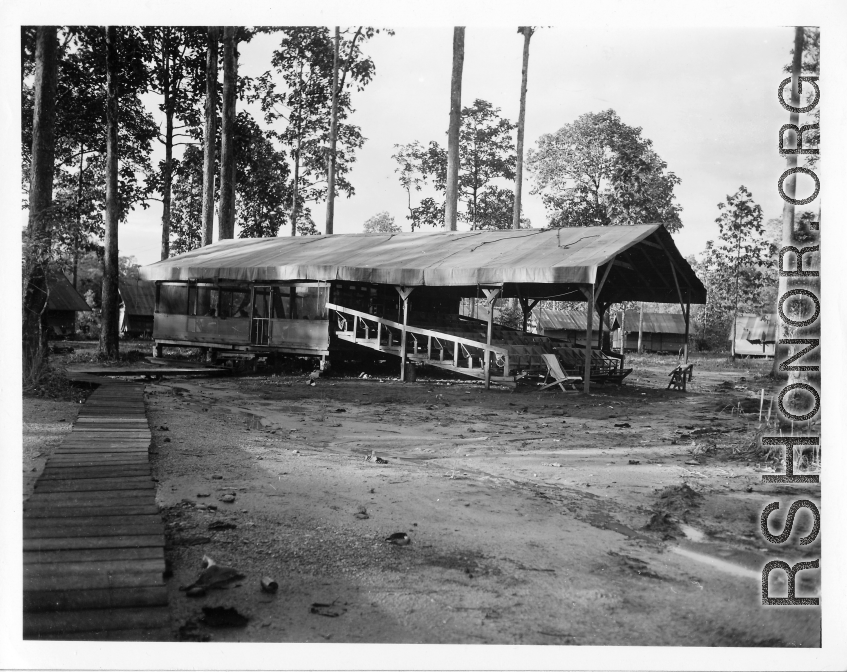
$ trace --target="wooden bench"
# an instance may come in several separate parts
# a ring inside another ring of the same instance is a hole
[[[673,389],[680,390],[684,392],[686,391],[687,382],[693,378],[693,371],[694,363],[686,365],[681,364],[676,367],[668,374],[671,378],[667,388],[665,389]]]

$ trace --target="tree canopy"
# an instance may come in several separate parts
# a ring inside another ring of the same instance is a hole
[[[515,179],[516,156],[511,133],[516,127],[511,121],[500,116],[500,110],[487,101],[476,98],[473,105],[462,109],[459,152],[459,203],[463,206],[458,213],[458,219],[470,225],[470,229],[502,229],[511,227],[514,191],[506,186]],[[407,193],[409,213],[406,218],[411,222],[413,230],[422,226],[443,226],[446,192],[447,150],[433,140],[427,146],[415,141],[405,145],[395,145],[395,152],[392,157],[399,165],[395,170],[401,185]],[[413,196],[419,195],[418,205],[413,205]],[[429,192],[435,195],[422,196]]]
[[[612,109],[597,113],[587,113],[551,134],[544,134],[538,139],[536,148],[528,151],[527,166],[533,176],[535,185],[531,193],[541,195],[548,214],[549,224],[554,227],[609,225],[629,225],[641,223],[662,223],[671,233],[683,227],[679,215],[682,207],[675,203],[674,188],[680,181],[653,149],[652,141],[641,136],[641,128],[625,125]]]

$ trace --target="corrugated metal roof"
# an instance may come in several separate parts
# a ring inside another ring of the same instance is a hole
[[[146,280],[226,279],[252,281],[285,280],[340,280],[409,286],[467,286],[508,283],[568,284],[596,282],[598,267],[655,233],[669,250],[677,266],[691,285],[695,295],[705,297],[705,290],[675,246],[671,237],[660,224],[630,226],[589,227],[545,230],[426,232],[396,234],[346,234],[342,235],[226,240],[141,268],[141,277]]]
[[[47,310],[70,311],[90,311],[91,307],[86,302],[84,298],[73,286],[63,273],[59,272],[50,275],[48,281],[48,297]]]
[[[685,334],[685,325],[684,316],[680,313],[670,313],[644,312],[641,331],[645,333],[652,333]],[[624,327],[627,332],[634,333],[638,332],[639,318],[639,310],[626,310],[625,314]],[[618,311],[611,328],[616,329],[620,328],[622,313],[625,311]]]
[[[754,343],[770,343],[775,342],[776,338],[777,318],[775,314],[759,316],[755,315],[746,314],[742,315],[738,315],[736,319],[736,329],[737,339],[744,340]],[[728,340],[732,340],[732,332],[727,336]]]
[[[554,330],[571,330],[584,332],[586,328],[586,316],[585,311],[576,311],[554,310],[541,308],[537,308],[532,310],[536,316],[538,327],[545,331]],[[595,310],[593,320],[593,329],[597,329],[599,325],[599,316]],[[609,317],[607,312],[604,322],[605,329],[610,329],[610,324]]]
[[[147,281],[138,280],[134,281],[121,282],[119,285],[119,293],[124,305],[125,313],[129,315],[138,315],[153,316],[155,309],[155,282]]]

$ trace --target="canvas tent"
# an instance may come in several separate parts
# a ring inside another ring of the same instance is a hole
[[[731,327],[728,337],[730,343],[735,337],[735,354],[739,356],[766,357],[773,357],[775,349],[777,317],[773,314],[759,316],[750,314],[737,315],[734,332]]]
[[[75,327],[75,312],[80,311],[91,311],[91,308],[62,272],[58,272],[48,275],[48,295],[46,317],[49,333],[59,336],[67,336],[73,334]]]
[[[642,347],[645,352],[676,352],[687,346],[687,333],[685,317],[682,313],[670,313],[644,312],[641,321]],[[625,337],[624,350],[637,351],[638,345],[640,311],[636,310],[618,311],[612,325],[612,348],[619,350],[621,346],[621,340]]]
[[[138,280],[128,280],[119,283],[120,309],[120,332],[128,336],[135,336],[152,335],[154,326],[154,319],[156,288],[155,282]]]
[[[154,336],[158,348],[169,343],[228,349],[316,354],[327,356],[347,343],[397,355],[401,360],[401,376],[407,359],[423,361],[422,346],[426,349],[426,363],[441,361],[446,369],[446,354],[452,354],[454,368],[461,369],[458,360],[473,362],[466,371],[477,371],[488,380],[495,363],[509,379],[509,349],[493,347],[491,319],[484,335],[468,339],[437,328],[442,322],[459,320],[460,299],[482,297],[493,304],[500,298],[517,298],[526,314],[542,299],[582,301],[602,315],[611,303],[627,300],[667,302],[688,306],[705,301],[706,290],[661,224],[570,229],[367,234],[226,240],[141,268],[141,279],[157,282]],[[603,326],[586,324],[587,342],[594,343],[593,331]]]

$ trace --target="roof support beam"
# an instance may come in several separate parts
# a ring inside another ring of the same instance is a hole
[[[595,303],[597,298],[600,294],[615,260],[616,257],[613,257],[607,264],[605,270],[599,283],[597,283],[595,290]]]
[[[683,315],[686,315],[685,301],[682,293],[677,275],[676,265],[668,250],[660,240],[661,248],[665,253],[671,268],[672,275],[677,292],[680,305]]]
[[[667,280],[664,274],[660,272],[653,261],[644,249],[645,248],[639,248],[641,252],[649,264],[656,274],[664,283],[668,287],[673,287]]]
[[[402,300],[403,308],[403,324],[401,334],[400,354],[401,362],[400,381],[405,383],[406,375],[406,351],[407,333],[406,328],[408,324],[408,301],[410,294],[414,291],[415,287],[406,287],[396,286],[395,288]],[[355,329],[354,334],[355,337]]]
[[[583,390],[587,395],[590,391],[590,375],[592,355],[592,331],[593,315],[595,308],[595,288],[594,284],[587,284],[580,287],[586,296],[586,335]]]
[[[491,345],[493,328],[493,318],[496,301],[501,291],[501,288],[489,289],[482,288],[482,290],[486,297],[486,300],[489,306],[486,337],[486,345]],[[486,349],[484,353],[484,358],[485,390],[490,389],[490,361],[491,351]]]

